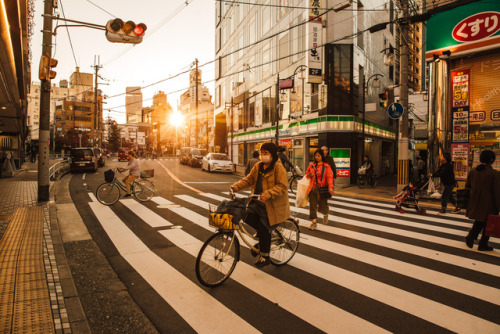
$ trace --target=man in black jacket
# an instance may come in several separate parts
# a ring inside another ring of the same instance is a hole
[[[279,147],[278,152],[278,156],[286,170],[289,171],[293,169],[294,167],[294,166],[290,160],[288,158],[285,152],[286,152],[286,148],[284,147]]]
[[[448,201],[450,201],[455,207],[453,213],[458,213],[461,209],[457,207],[457,203],[455,198],[453,196],[453,190],[456,185],[453,162],[451,160],[451,155],[449,152],[445,152],[440,156],[442,163],[436,172],[429,174],[429,177],[440,177],[442,183],[444,187],[441,199],[441,203],[442,209],[438,212],[441,214],[445,214]]]
[[[326,146],[322,146],[321,148],[324,154],[325,158],[325,162],[327,162],[330,166],[332,170],[334,180],[336,180],[337,174],[336,170],[336,166],[333,158],[329,153],[329,148]]]

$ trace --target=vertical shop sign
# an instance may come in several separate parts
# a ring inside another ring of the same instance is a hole
[[[469,106],[469,92],[470,70],[466,70],[456,71],[452,71],[451,75],[452,85],[452,108],[467,107]]]
[[[452,140],[453,143],[468,143],[469,139],[469,107],[465,107],[461,108],[452,108],[453,127]]]
[[[337,173],[337,177],[350,177],[351,149],[349,148],[330,148],[330,154],[333,158],[336,166]]]
[[[320,47],[322,43],[322,24],[319,22],[314,21],[307,23],[307,46],[306,61],[308,69],[307,74],[307,83],[322,83],[322,51]]]
[[[468,174],[468,160],[469,144],[452,144],[451,146],[452,160],[454,164],[455,179],[461,181],[466,181]]]
[[[309,20],[314,20],[320,22],[321,22],[322,18],[321,17],[317,17],[321,14],[320,12],[321,4],[321,0],[309,0]]]

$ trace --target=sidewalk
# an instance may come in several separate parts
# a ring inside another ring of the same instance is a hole
[[[0,179],[0,273],[0,333],[82,333],[89,332],[87,324],[73,284],[60,239],[52,192],[50,201],[46,203],[37,203],[38,191],[38,165],[34,163],[24,163],[22,169],[16,171],[13,177]],[[51,165],[56,162],[51,160]]]

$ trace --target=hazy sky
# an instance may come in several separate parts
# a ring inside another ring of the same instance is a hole
[[[127,86],[147,86],[188,69],[197,57],[201,65],[215,58],[214,47],[215,0],[189,0],[187,7],[184,0],[59,0],[59,8],[55,11],[62,18],[105,25],[107,21],[116,17],[126,21],[131,20],[137,23],[144,22],[148,27],[143,42],[136,45],[107,42],[104,31],[82,27],[59,27],[53,40],[54,46],[52,50],[53,57],[59,61],[56,68],[57,76],[51,82],[58,84],[61,79],[68,79],[75,70],[76,66],[80,66],[80,72],[93,73],[94,58],[99,55],[102,68],[99,73],[104,80],[99,79],[99,88],[108,96],[124,93]],[[189,75],[185,74],[179,77],[143,89],[143,106],[151,106],[153,94],[161,90],[168,94],[168,101],[175,110],[180,95],[189,86]],[[38,81],[38,65],[41,53],[43,17],[43,0],[35,0],[35,26],[31,46],[33,54],[32,65],[32,81]],[[115,97],[106,99],[104,106],[104,118],[108,115],[107,108],[117,111],[108,114],[119,122],[125,122],[125,94]],[[214,79],[214,64],[201,67],[203,82]],[[213,96],[213,82],[206,84]],[[57,24],[64,25],[62,21],[53,21],[53,29]],[[74,52],[74,57],[68,35],[68,29]]]

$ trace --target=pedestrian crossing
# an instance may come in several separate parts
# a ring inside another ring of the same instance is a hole
[[[317,231],[308,231],[308,209],[294,206],[295,196],[290,194],[291,210],[299,220],[302,232],[298,252],[288,264],[282,267],[269,266],[261,270],[254,267],[247,246],[242,242],[241,259],[230,279],[218,288],[208,289],[201,286],[194,275],[194,263],[202,244],[215,230],[208,226],[207,213],[208,204],[215,204],[230,197],[227,192],[174,195],[170,198],[155,197],[149,202],[141,203],[133,199],[121,199],[116,207],[102,206],[91,193],[89,206],[120,255],[193,330],[197,332],[324,332],[346,333],[411,332],[472,332],[500,333],[500,252],[480,252],[466,248],[464,238],[471,225],[464,216],[441,217],[430,213],[426,216],[396,213],[392,204],[335,196],[329,200],[329,225],[320,225]],[[182,257],[171,257],[157,252],[158,244],[149,244],[140,226],[145,226],[164,238],[166,248],[173,247],[182,253]],[[123,211],[129,211],[137,217],[137,222],[125,221]],[[494,247],[499,248],[498,240],[490,239]],[[238,196],[248,196],[249,192],[242,192]]]

